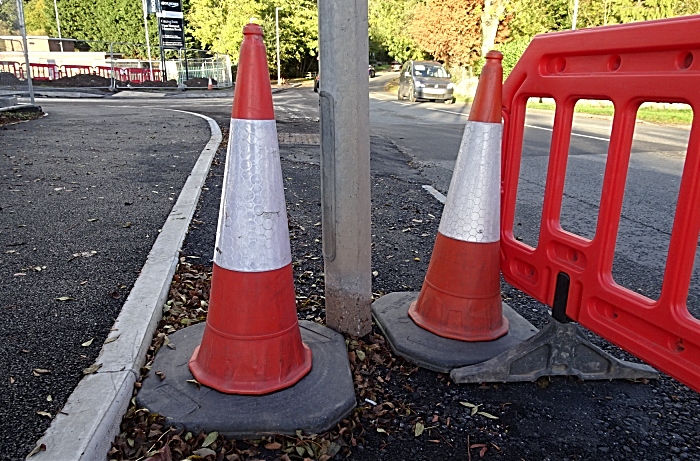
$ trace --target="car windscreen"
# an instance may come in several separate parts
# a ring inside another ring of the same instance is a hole
[[[441,65],[437,65],[414,64],[414,76],[430,77],[443,78],[448,78],[448,74],[446,70]]]

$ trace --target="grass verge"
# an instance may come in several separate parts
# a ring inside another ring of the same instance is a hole
[[[687,125],[692,124],[693,114],[692,109],[666,109],[650,107],[639,108],[636,119],[648,122],[660,124]],[[613,106],[596,106],[579,104],[575,106],[574,111],[580,113],[608,116],[613,116],[614,112]],[[531,109],[548,110],[555,110],[555,104],[532,102],[528,102],[527,108]]]

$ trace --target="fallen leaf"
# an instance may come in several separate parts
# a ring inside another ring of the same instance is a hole
[[[46,399],[48,402],[52,402],[53,400],[52,396],[49,394]]]
[[[272,442],[274,443],[269,443],[265,445],[265,448],[269,450],[277,450],[281,448],[282,446],[281,444],[277,442]]]
[[[382,433],[387,433],[385,429],[381,428],[377,428],[377,430],[376,428],[377,432]]]
[[[490,419],[499,419],[499,418],[493,415],[486,412],[480,411],[476,414],[478,414]]]
[[[51,370],[48,369],[36,368],[32,370],[35,375],[51,374]]]
[[[355,351],[356,353],[357,358],[361,361],[364,361],[366,357],[366,355],[363,351],[358,349],[358,350]]]
[[[53,416],[48,412],[44,411],[37,411],[37,413],[38,415],[50,418]]]
[[[90,222],[94,222],[99,220],[99,218],[91,218],[86,221]]]
[[[91,338],[91,339],[81,344],[82,347],[88,347],[93,343],[94,339],[95,338]]]
[[[163,372],[159,371],[156,371],[155,374],[162,380],[164,380],[166,376]]]
[[[67,296],[61,296],[63,297],[55,298],[55,300],[63,302],[71,301],[75,299],[74,298]]]
[[[417,422],[414,428],[414,433],[416,437],[420,436],[423,432],[425,428],[423,424],[419,422]]]
[[[197,455],[203,458],[210,455],[216,455],[215,451],[208,448],[202,448],[195,451],[193,451],[193,454]]]
[[[211,445],[216,440],[218,436],[218,432],[214,431],[214,432],[209,433],[202,444],[202,447],[207,447]]]
[[[38,445],[31,451],[27,457],[31,457],[37,454],[38,453],[46,450],[46,445],[42,443],[43,444]]]
[[[201,388],[201,383],[199,382],[195,379],[190,379],[185,382],[196,384],[195,385],[197,386],[198,390]]]
[[[14,384],[15,380],[13,377],[10,377],[9,380],[10,380],[10,384]]]
[[[87,368],[83,369],[83,374],[86,375],[93,374],[97,372],[102,366],[102,364],[100,363],[96,363]]]
[[[108,338],[107,339],[104,344],[108,344],[115,341],[119,338],[120,335],[116,335],[116,336]]]

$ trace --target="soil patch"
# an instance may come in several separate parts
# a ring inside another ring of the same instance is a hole
[[[209,79],[207,78],[191,78],[183,83],[189,88],[208,88]],[[215,86],[219,83],[214,79],[212,79],[212,84]]]
[[[59,88],[90,87],[101,87],[108,88],[111,83],[110,79],[98,75],[82,74],[78,74],[70,77],[63,77],[53,80],[40,80],[32,79],[33,85],[39,86]]]
[[[44,113],[40,111],[0,111],[0,126],[9,125],[22,122],[27,121],[38,119],[44,116]]]

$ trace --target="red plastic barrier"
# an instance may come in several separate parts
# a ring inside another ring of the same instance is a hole
[[[93,73],[93,69],[92,66],[80,65],[61,65],[63,76],[67,77],[71,77],[76,75],[83,74],[89,75]]]
[[[111,78],[111,73],[113,68],[109,66],[98,66],[94,69],[96,69],[96,75],[106,78]],[[114,68],[116,75],[118,72],[118,68]]]
[[[46,64],[30,63],[31,75],[33,80],[53,80],[57,79],[61,77],[61,73],[59,67],[55,64]]]
[[[22,67],[20,63],[15,62],[11,61],[0,61],[0,72],[13,74],[16,77],[20,79],[24,79],[24,72]]]
[[[700,15],[682,18],[542,35],[534,39],[504,85],[504,120],[502,214],[502,272],[508,282],[542,302],[552,306],[557,275],[562,271],[571,277],[566,314],[582,325],[700,392],[700,321],[689,314],[686,304],[700,232],[700,134],[700,117],[694,117],[680,188],[660,298],[655,301],[616,284],[611,274],[637,110],[644,101],[687,103],[696,111],[700,102]],[[574,106],[579,99],[603,99],[613,101],[615,109],[595,237],[590,240],[563,230],[559,221],[561,209]],[[515,240],[513,230],[519,171],[521,163],[526,104],[529,97],[551,97],[557,102],[538,246],[533,248]]]

